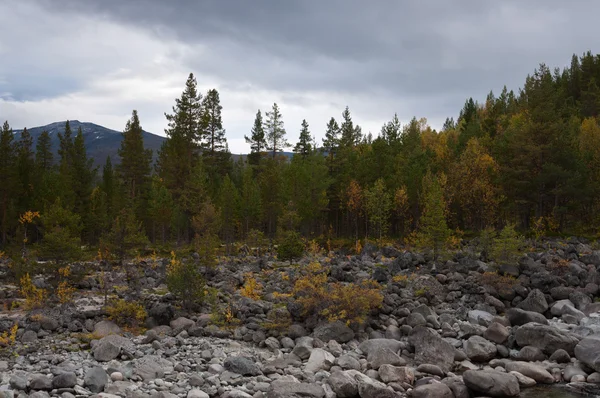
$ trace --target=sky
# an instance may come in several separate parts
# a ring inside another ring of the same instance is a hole
[[[250,152],[243,135],[249,135],[257,110],[268,111],[276,101],[282,113],[289,142],[297,142],[302,119],[306,119],[319,143],[331,116],[339,120],[344,107],[349,106],[354,122],[376,137],[384,123],[396,113],[404,125],[413,117],[425,117],[433,128],[439,129],[447,117],[456,117],[468,97],[482,102],[491,89],[498,94],[504,85],[516,91],[540,63],[562,68],[569,65],[572,54],[600,53],[600,2],[593,0],[564,1],[552,0],[421,0],[417,1],[381,0],[289,0],[0,0],[0,120],[8,120],[12,128],[34,127],[68,119],[91,122],[122,131],[134,108],[138,111],[143,129],[163,136],[166,125],[165,112],[170,112],[190,72],[195,73],[200,91],[216,88],[220,93],[223,121],[232,153]]]

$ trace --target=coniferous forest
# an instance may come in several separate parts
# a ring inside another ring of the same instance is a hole
[[[459,238],[510,225],[525,233],[597,235],[600,216],[600,56],[589,53],[572,57],[570,66],[561,70],[540,64],[517,91],[490,92],[483,102],[468,98],[456,119],[448,118],[440,132],[432,129],[424,118],[401,121],[394,114],[377,135],[364,132],[347,107],[323,126],[311,125],[309,114],[299,127],[285,124],[285,116],[277,104],[259,111],[245,138],[251,148],[251,154],[234,161],[228,149],[218,90],[198,93],[196,78],[191,73],[167,117],[166,139],[154,164],[142,141],[142,122],[135,109],[123,129],[123,140],[116,159],[107,158],[104,167],[96,170],[86,152],[81,131],[71,131],[69,124],[60,138],[59,156],[54,156],[48,133],[43,133],[35,147],[26,129],[17,142],[8,121],[3,124],[0,141],[0,248],[7,253],[34,252],[38,258],[76,258],[80,246],[104,248],[121,259],[142,248],[193,245],[199,253],[218,246],[231,250],[233,241],[251,244],[258,239],[280,240],[302,237],[320,242],[392,239],[439,249]],[[314,132],[324,132],[323,142],[315,142]],[[293,149],[292,159],[281,153]],[[297,144],[289,141],[300,132]]]

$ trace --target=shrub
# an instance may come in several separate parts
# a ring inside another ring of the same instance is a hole
[[[13,345],[16,341],[17,334],[18,328],[18,323],[16,323],[8,330],[10,331],[4,331],[0,336],[0,346],[6,347],[7,346]]]
[[[304,251],[304,244],[301,237],[297,232],[293,231],[286,231],[283,235],[282,239],[278,246],[277,253],[278,259],[284,261],[290,260],[290,264],[293,259],[299,258],[303,255]]]
[[[252,274],[251,272],[246,275],[246,279],[244,285],[240,290],[242,296],[250,298],[254,300],[259,300],[261,296],[262,292],[262,286]]]
[[[30,309],[34,308],[41,307],[47,295],[47,291],[44,289],[37,288],[33,283],[28,272],[20,280],[20,291],[25,299],[25,308]]]
[[[513,276],[507,275],[501,275],[496,272],[486,272],[480,275],[480,284],[490,286],[497,290],[501,290],[513,287],[519,283]]]
[[[379,284],[373,281],[365,281],[359,284],[327,283],[327,275],[319,264],[313,264],[309,265],[307,274],[296,281],[293,290],[293,296],[296,302],[301,306],[304,316],[316,315],[329,321],[343,321],[347,324],[364,322],[371,311],[381,306],[383,299]]]
[[[147,316],[146,311],[142,305],[136,302],[132,302],[121,299],[111,301],[106,308],[107,313],[109,314],[109,318],[120,326],[135,329],[139,328],[143,323]]]
[[[196,265],[192,263],[183,262],[177,258],[175,253],[171,251],[171,259],[167,269],[167,273],[166,280],[169,290],[177,296],[182,302],[184,308],[189,309],[194,305],[202,303],[205,293],[205,282]]]
[[[502,230],[496,239],[493,240],[492,247],[492,258],[498,262],[504,264],[509,264],[517,261],[521,253],[520,247],[521,248],[523,241],[522,237],[517,234],[512,224],[507,224]]]

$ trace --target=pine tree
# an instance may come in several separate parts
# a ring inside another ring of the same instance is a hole
[[[19,184],[19,197],[18,212],[21,214],[28,210],[32,209],[35,187],[34,187],[36,178],[35,173],[35,160],[33,150],[33,140],[31,135],[26,128],[22,132],[19,142],[17,144],[17,164]]]
[[[201,146],[205,152],[209,153],[212,157],[216,152],[221,152],[225,150],[226,143],[225,130],[223,129],[221,111],[222,111],[222,107],[220,103],[219,92],[215,89],[211,89],[206,94],[202,102],[202,112],[200,122],[200,128],[202,139]]]
[[[323,143],[323,150],[327,152],[329,157],[333,158],[336,150],[339,144],[339,130],[340,132],[339,126],[336,120],[332,117],[328,123],[326,129],[325,138],[322,139]]]
[[[106,208],[108,219],[112,220],[115,213],[115,209],[117,200],[117,185],[115,180],[114,173],[110,156],[108,156],[105,163],[103,169],[101,186],[106,195]]]
[[[80,216],[82,223],[84,236],[87,236],[89,229],[89,223],[88,219],[90,204],[90,197],[93,187],[93,183],[96,177],[97,170],[93,166],[93,159],[87,157],[87,153],[84,141],[83,133],[80,126],[73,142],[72,151],[72,161],[71,182],[74,195],[74,204],[73,209],[76,214]]]
[[[264,150],[266,150],[267,143],[266,142],[265,133],[263,123],[262,115],[259,109],[255,118],[254,124],[251,131],[251,137],[244,136],[246,143],[250,144],[251,152],[248,156],[248,163],[252,165],[257,166],[260,162],[261,157]]]
[[[81,255],[81,220],[79,216],[64,206],[59,198],[42,213],[41,220],[43,238],[38,247],[38,253],[39,257],[53,260],[57,269],[62,263],[73,260],[77,260]]]
[[[396,113],[395,112],[393,119],[382,127],[381,136],[388,144],[392,145],[399,142],[402,130],[401,129],[401,124]]]
[[[52,146],[51,139],[48,131],[44,130],[38,138],[36,145],[36,153],[35,157],[36,163],[36,167],[39,173],[43,173],[51,170],[53,166],[54,158],[53,160]]]
[[[220,195],[220,205],[221,225],[222,237],[227,246],[228,254],[231,254],[231,246],[234,241],[236,228],[238,227],[239,221],[239,194],[235,186],[227,174],[221,184]]]
[[[147,237],[142,229],[142,223],[136,220],[134,210],[128,207],[124,207],[118,212],[117,216],[113,222],[110,232],[105,235],[101,240],[101,245],[109,250],[122,264],[125,257],[134,255],[136,251],[148,243]]]
[[[423,194],[422,203],[423,211],[419,223],[419,229],[417,235],[417,246],[422,249],[432,250],[434,259],[437,259],[451,234],[451,230],[448,228],[446,218],[446,202],[444,198],[443,190],[438,177],[433,176],[429,171],[423,179]]]
[[[380,177],[371,188],[366,191],[365,198],[365,204],[366,210],[371,227],[380,241],[385,234],[386,234],[389,227],[389,220],[392,204],[391,195],[387,192],[384,181]]]
[[[275,158],[277,152],[281,152],[284,148],[289,147],[289,145],[285,138],[286,131],[285,131],[281,113],[277,104],[274,102],[271,112],[266,112],[267,119],[265,123],[267,138],[267,144],[266,149],[272,152],[272,157]]]
[[[242,175],[242,183],[240,204],[241,208],[240,211],[243,223],[245,237],[251,229],[257,227],[261,216],[261,201],[260,188],[256,180],[253,175],[252,168],[248,166],[244,168]]]
[[[152,180],[149,202],[149,213],[152,226],[152,232],[153,241],[157,242],[157,236],[160,232],[160,239],[162,243],[165,243],[167,236],[167,232],[174,213],[173,207],[174,207],[173,199],[170,193],[159,177],[155,175]]]
[[[312,146],[313,139],[309,130],[308,129],[309,126],[305,119],[302,122],[299,140],[294,148],[294,152],[300,155],[304,158],[310,154],[313,150],[313,144]]]
[[[131,201],[136,209],[136,214],[140,215],[139,207],[147,197],[149,187],[151,168],[152,154],[152,150],[144,148],[143,134],[143,130],[140,123],[137,111],[133,110],[131,119],[127,121],[120,147],[118,153],[121,161],[117,168],[118,175],[123,185],[127,199]]]
[[[361,140],[362,136],[361,129],[358,125],[354,125],[352,120],[348,106],[347,105],[344,111],[343,110],[342,117],[343,121],[340,127],[341,136],[339,141],[340,147],[345,148],[353,147],[357,145]]]
[[[166,186],[171,192],[174,199],[178,202],[186,183],[198,158],[198,142],[200,138],[201,102],[202,97],[197,91],[197,84],[193,74],[190,74],[186,82],[186,86],[180,98],[176,99],[172,114],[164,114],[168,121],[168,127],[165,131],[167,138],[163,143],[160,150],[156,168],[159,176],[163,179]]]
[[[13,219],[15,219],[13,212],[13,204],[17,193],[18,181],[15,168],[16,156],[16,148],[14,142],[13,132],[7,121],[5,121],[0,135],[0,176],[2,176],[2,182],[0,185],[0,202],[1,222],[0,233],[1,243],[5,245],[8,239],[9,225]]]

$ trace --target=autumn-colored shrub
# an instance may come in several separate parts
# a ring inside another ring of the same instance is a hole
[[[251,272],[246,275],[246,279],[244,285],[240,290],[242,296],[250,298],[254,300],[259,300],[261,296],[262,292],[262,286],[253,275]]]
[[[20,280],[20,292],[25,299],[25,308],[29,309],[41,307],[43,304],[47,295],[47,290],[39,288],[34,285],[30,276],[27,272]]]
[[[184,262],[177,258],[176,254],[172,251],[170,263],[167,267],[167,273],[166,278],[167,286],[171,292],[175,294],[182,302],[184,307],[189,309],[194,305],[202,302],[205,294],[205,283],[204,279],[198,270],[196,264],[189,262]]]
[[[142,305],[136,302],[132,302],[121,299],[111,301],[106,307],[106,310],[109,316],[108,318],[120,326],[135,329],[139,328],[143,323],[147,316],[146,311]]]
[[[371,311],[382,306],[383,297],[379,284],[373,281],[365,281],[359,284],[351,283],[328,283],[327,275],[319,264],[312,263],[308,268],[308,273],[296,280],[292,293],[295,300],[302,308],[304,316],[316,315],[329,321],[335,321],[339,320],[348,323],[363,323]]]
[[[12,345],[16,342],[17,333],[18,329],[18,323],[16,323],[8,330],[10,331],[4,331],[0,336],[0,346],[5,347]]]
[[[499,290],[509,288],[511,288],[519,283],[517,281],[513,276],[507,275],[501,275],[496,272],[486,272],[480,275],[480,281],[479,281],[481,285],[487,285]]]

